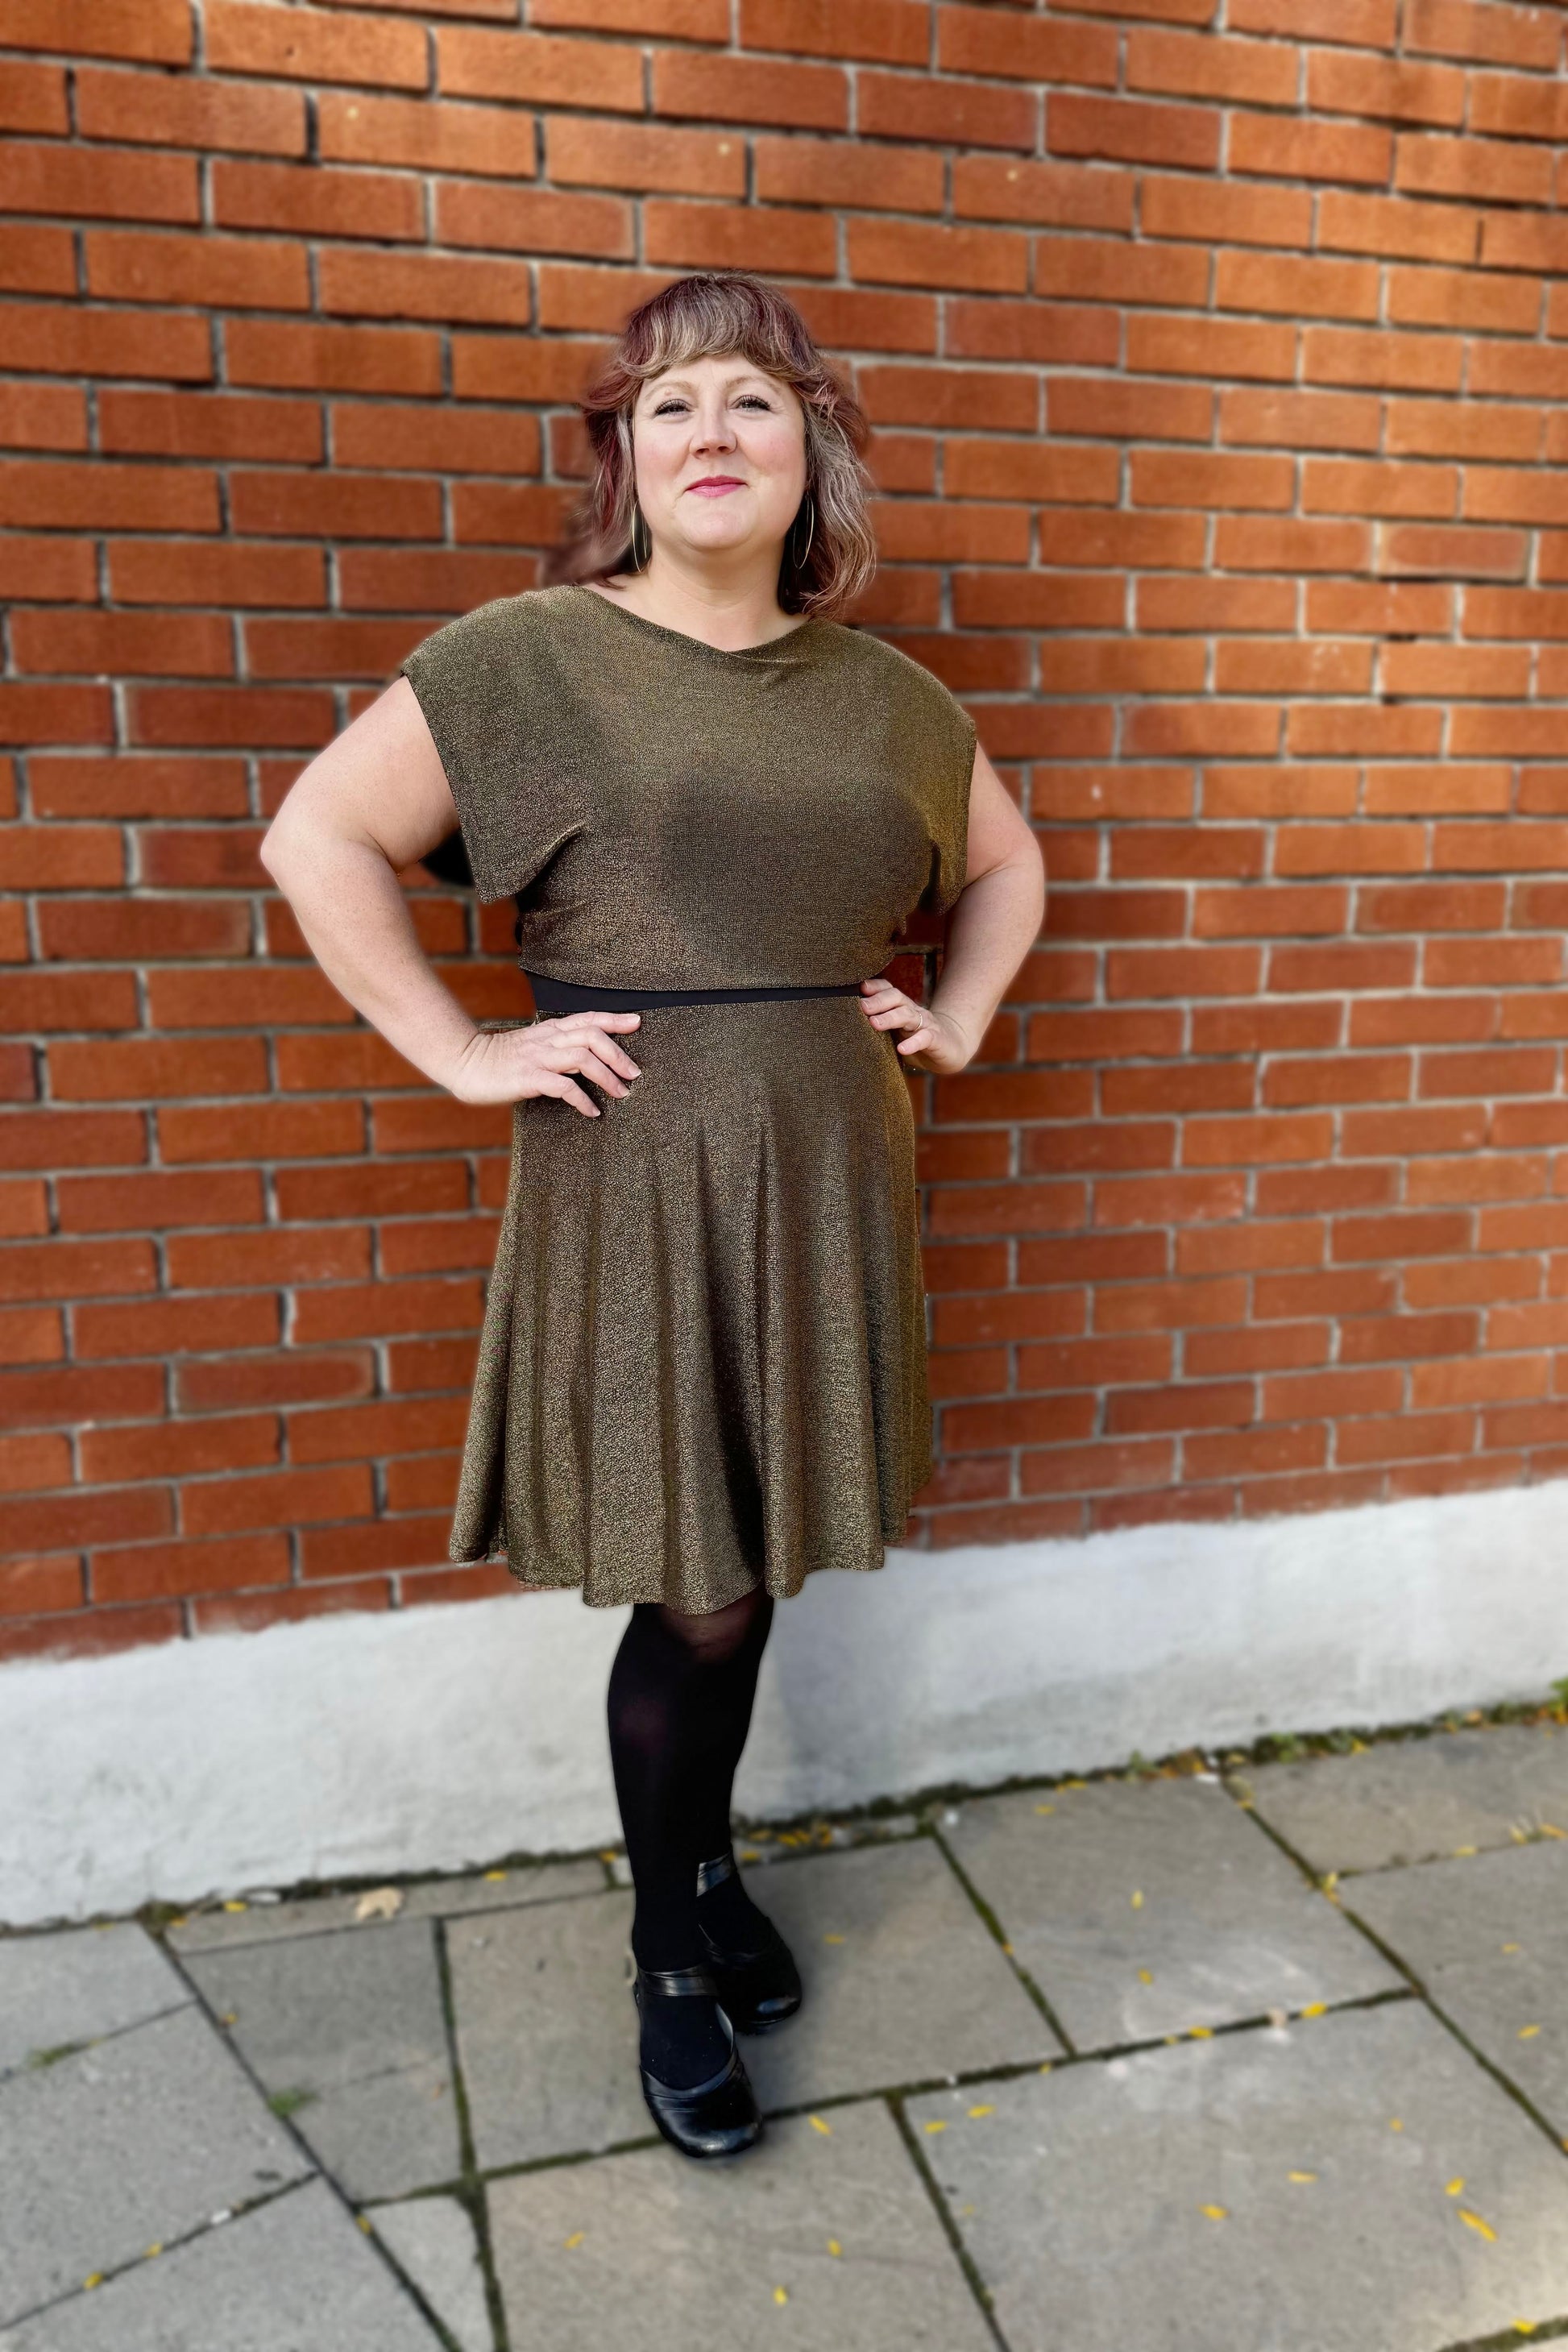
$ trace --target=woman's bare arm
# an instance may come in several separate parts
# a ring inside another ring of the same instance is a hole
[[[885,980],[866,982],[863,1002],[874,1027],[908,1031],[897,1049],[914,1066],[944,1076],[963,1068],[978,1049],[1009,983],[1039,935],[1047,899],[1044,860],[1037,838],[1017,808],[983,751],[977,745],[970,794],[964,887],[951,917],[942,973],[929,1006],[921,1007]]]
[[[334,986],[415,1067],[463,1100],[490,1103],[552,1092],[595,1117],[599,1108],[565,1074],[574,1068],[616,1095],[628,1091],[622,1080],[640,1073],[606,1030],[636,1027],[637,1014],[595,1013],[515,1033],[482,1032],[438,976],[421,948],[398,877],[457,828],[458,814],[439,758],[411,684],[401,677],[300,772],[260,844],[259,858],[290,904],[311,952]]]

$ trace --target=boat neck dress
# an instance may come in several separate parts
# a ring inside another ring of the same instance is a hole
[[[544,1095],[515,1103],[508,1190],[486,1303],[447,1552],[460,1562],[498,1555],[527,1587],[578,1587],[594,1606],[650,1601],[706,1613],[757,1587],[792,1596],[816,1569],[878,1569],[933,1465],[909,1063],[853,994],[657,1005],[616,1036],[642,1071],[619,1098],[578,1077],[600,1118]],[[679,991],[844,985],[881,972],[913,910],[946,911],[963,889],[975,722],[934,676],[881,639],[816,616],[763,645],[730,651],[651,621],[577,583],[493,599],[437,630],[403,662],[447,777],[479,901],[516,898],[521,968],[576,985]]]

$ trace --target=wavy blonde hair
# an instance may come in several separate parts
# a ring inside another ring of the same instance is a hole
[[[792,388],[804,406],[806,483],[801,510],[812,519],[804,563],[795,558],[798,518],[784,537],[778,583],[779,603],[784,610],[831,619],[842,612],[870,582],[877,563],[868,501],[875,486],[861,457],[869,438],[869,425],[858,401],[825,362],[796,309],[784,294],[748,272],[695,273],[676,280],[629,313],[611,354],[578,402],[595,461],[594,474],[560,544],[544,558],[540,574],[546,584],[605,577],[630,565],[636,495],[631,416],[643,384],[668,370],[703,357],[739,354],[762,372]]]

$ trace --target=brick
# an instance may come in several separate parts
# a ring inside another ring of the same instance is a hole
[[[1307,627],[1312,630],[1323,629],[1336,635],[1363,633],[1370,636],[1438,636],[1454,625],[1454,593],[1452,588],[1398,581],[1310,580],[1307,583]]]
[[[1542,416],[1539,408],[1521,408],[1500,403],[1488,405],[1474,400],[1390,400],[1387,414],[1387,448],[1393,457],[1510,458],[1527,464],[1541,457]]]
[[[291,1528],[304,1522],[369,1518],[373,1508],[369,1466],[359,1464],[344,1464],[330,1469],[275,1470],[249,1478],[201,1479],[181,1490],[181,1514],[184,1529],[192,1536],[219,1536],[256,1528]]]
[[[1284,520],[1277,520],[1246,515],[1223,515],[1215,527],[1214,559],[1215,569],[1222,572],[1363,572],[1371,556],[1371,538],[1364,523]]]
[[[248,89],[242,84],[195,79],[181,82],[165,74],[117,73],[94,66],[79,66],[76,74],[77,126],[83,139],[112,139],[133,144],[239,150],[252,154],[302,155],[306,152],[305,100],[298,89]]]
[[[1327,187],[1318,200],[1318,243],[1332,252],[1402,255],[1413,261],[1474,261],[1479,258],[1481,226],[1479,214],[1461,211],[1455,205],[1415,204],[1402,196],[1352,196]]]
[[[1536,637],[1568,638],[1568,591],[1542,588],[1466,588],[1464,630],[1466,637]]]
[[[1079,98],[1068,91],[1052,90],[1046,99],[1046,145],[1055,155],[1102,155],[1124,163],[1179,163],[1185,171],[1212,172],[1219,160],[1219,116],[1211,107],[1160,106],[1115,98]]]
[[[1439,57],[1473,58],[1491,65],[1538,66],[1550,70],[1562,61],[1562,17],[1556,9],[1494,6],[1489,0],[1409,0],[1405,25],[1405,47]]]
[[[1522,530],[1485,530],[1462,524],[1394,523],[1384,530],[1379,551],[1380,568],[1386,572],[1431,572],[1447,573],[1462,580],[1521,579],[1530,559],[1529,541]]]
[[[1127,365],[1131,373],[1146,375],[1258,376],[1289,380],[1296,372],[1296,329],[1292,326],[1250,326],[1237,319],[1162,319],[1133,316],[1127,320]]]
[[[1279,180],[1353,180],[1380,186],[1387,181],[1394,146],[1391,133],[1366,123],[1331,122],[1283,122],[1271,114],[1238,114],[1231,116],[1229,162],[1232,172],[1256,173],[1260,178]]]
[[[936,11],[937,62],[944,73],[989,74],[1058,86],[1064,82],[1081,82],[1115,89],[1117,36],[1109,25],[1062,24],[1059,19],[1010,14],[1005,16],[992,7],[956,7],[944,5]],[[925,9],[915,6],[909,11],[913,37],[903,58],[907,65],[925,65],[927,38]]]
[[[663,33],[677,41],[729,41],[731,14],[726,0],[531,0],[527,17],[531,25],[574,26],[590,33]],[[510,4],[502,8],[490,0],[492,15],[510,15]]]
[[[1089,302],[1161,302],[1173,307],[1196,308],[1208,298],[1209,256],[1197,247],[1156,247],[1123,243],[1109,236],[1040,237],[1035,247],[1035,292],[1067,296]]]
[[[1376,319],[1378,310],[1378,270],[1374,262],[1299,260],[1279,255],[1222,253],[1215,267],[1215,307],[1220,310],[1273,310],[1287,318]]]
[[[1139,219],[1144,236],[1206,238],[1219,245],[1310,245],[1312,240],[1312,198],[1305,188],[1235,188],[1220,181],[1161,178],[1158,173],[1145,172],[1139,199]]]
[[[1251,106],[1295,106],[1300,68],[1297,52],[1271,41],[1238,41],[1213,32],[1187,33],[1131,32],[1127,35],[1127,88],[1178,98],[1219,98]]]
[[[1475,196],[1489,204],[1544,205],[1552,202],[1552,158],[1538,149],[1491,139],[1437,139],[1404,135],[1399,139],[1394,175],[1395,187],[1411,189],[1418,195]]]
[[[310,289],[302,247],[255,237],[140,236],[128,230],[89,229],[83,240],[89,293],[110,301],[205,303],[216,310],[304,310],[310,308]]]
[[[72,57],[138,58],[145,65],[188,66],[191,61],[191,17],[184,0],[6,0],[0,35],[8,49],[56,49]]]
[[[1114,366],[1121,345],[1121,322],[1113,311],[1065,302],[1006,301],[991,295],[974,302],[954,294],[945,303],[943,345],[952,359],[1011,360],[1030,365]],[[1033,383],[1018,386],[1018,406],[1027,406],[1032,425],[1037,395]]]
[[[1215,649],[1215,691],[1219,694],[1365,694],[1372,686],[1372,648],[1368,646],[1301,643],[1292,639],[1281,644],[1218,645]]]
[[[1470,129],[1479,133],[1520,138],[1535,138],[1561,142],[1568,139],[1568,96],[1560,79],[1543,80],[1534,76],[1479,72],[1470,75]]]
[[[1307,104],[1327,114],[1374,114],[1397,122],[1439,122],[1458,127],[1465,120],[1465,76],[1451,66],[1423,65],[1407,58],[1352,57],[1342,49],[1314,49],[1307,58]]]
[[[1390,333],[1352,327],[1306,327],[1301,333],[1301,371],[1310,383],[1374,384],[1387,391],[1458,392],[1464,361],[1464,346],[1456,336]]]
[[[1422,515],[1449,516],[1458,512],[1459,476],[1454,466],[1415,466],[1365,459],[1311,457],[1301,469],[1301,511],[1305,514]]]
[[[966,81],[938,81],[933,75],[880,74],[863,69],[855,78],[855,118],[857,130],[877,139],[917,139],[977,147],[1013,147],[1027,152],[1038,146],[1039,104],[1032,90],[997,89],[994,84]]]
[[[1207,441],[1213,429],[1214,395],[1205,384],[1127,383],[1096,376],[1053,376],[1046,386],[1046,423],[1050,433],[1098,436],[1121,441]]]
[[[741,0],[739,32],[741,46],[751,48],[922,65],[927,61],[930,36],[929,10],[917,0]],[[710,37],[727,38],[727,27]]]
[[[653,75],[653,102],[655,114],[686,114],[710,121],[798,124],[803,131],[845,131],[849,125],[849,87],[839,67],[789,65],[747,58],[705,58],[696,53],[665,49],[655,54]],[[594,104],[605,104],[597,81],[602,44],[595,41],[591,48],[580,42],[556,44],[575,52],[578,76],[592,73]],[[641,61],[630,51],[637,72],[625,75],[623,105],[627,111],[641,111]],[[467,35],[465,38],[517,38],[510,36]],[[494,97],[494,89],[478,93]]]
[[[1294,503],[1296,467],[1289,457],[1250,457],[1194,450],[1134,449],[1130,479],[1134,507],[1199,507],[1288,509]]]
[[[323,89],[316,97],[317,133],[322,163],[341,162],[503,176],[514,180],[534,176],[534,119],[512,107],[447,104],[427,98],[402,99]],[[550,123],[551,133],[585,134],[604,141],[607,162],[613,160],[622,126],[563,119]],[[556,168],[552,146],[552,178],[571,180],[578,175]],[[660,184],[650,169],[647,184]],[[678,139],[684,134],[647,134]]]
[[[643,256],[658,264],[681,264],[689,268],[754,268],[783,271],[804,278],[830,278],[837,272],[836,226],[819,212],[785,212],[785,208],[742,209],[723,205],[676,205],[659,197],[648,197],[642,209]]]
[[[1543,351],[1532,343],[1472,343],[1469,348],[1468,389],[1480,394],[1500,393],[1506,399],[1540,400],[1568,400],[1568,352]]]
[[[996,498],[1036,499],[1053,506],[1115,506],[1121,464],[1113,449],[1052,449],[1048,445],[977,439],[950,442],[942,484],[950,498]],[[932,652],[944,651],[952,641],[936,638]]]
[[[216,73],[267,74],[291,80],[362,82],[401,89],[424,89],[427,85],[424,32],[418,25],[398,24],[389,17],[329,16],[323,10],[252,5],[250,0],[205,0],[205,19],[207,65]]]
[[[193,156],[121,154],[54,142],[32,146],[18,139],[0,152],[0,206],[8,213],[56,213],[142,221],[195,221],[202,217]]]
[[[1554,474],[1526,473],[1517,466],[1468,466],[1465,470],[1464,510],[1467,520],[1478,522],[1568,523],[1568,481]],[[1552,576],[1545,560],[1550,533],[1542,532],[1538,576],[1544,581]]]
[[[848,224],[848,274],[857,280],[899,286],[952,286],[968,289],[984,287],[996,294],[1022,294],[1029,281],[1029,240],[1002,229],[945,228],[933,222],[853,220]],[[834,266],[829,237],[822,266],[831,273]]]
[[[364,236],[395,239],[424,238],[424,212],[416,183],[384,173],[328,171],[321,165],[226,163],[220,160],[212,165],[213,220],[223,228],[285,228],[300,236]],[[248,239],[245,250],[255,251],[256,240]]]
[[[952,163],[952,207],[959,219],[1028,221],[1055,228],[1131,228],[1133,173],[1074,163],[1038,163],[1000,155],[956,155]],[[855,150],[858,159],[848,193],[833,200],[867,205],[888,205],[905,212],[942,209],[942,158],[936,155],[901,156],[879,148],[874,153]],[[900,186],[900,172],[907,176],[918,172],[921,203],[900,202],[887,191]],[[775,142],[757,141],[757,194],[763,196],[763,150]],[[794,158],[808,142],[792,140],[776,142],[784,155]],[[807,163],[792,166],[802,176],[816,176]],[[823,141],[821,147],[828,159],[837,151]]]
[[[1356,49],[1392,49],[1397,26],[1394,0],[1230,0],[1225,21],[1239,33],[1286,33],[1295,41],[1346,41]]]
[[[868,212],[934,213],[942,210],[942,156],[867,148],[849,139],[757,139],[752,144],[759,202],[766,204],[849,205]],[[574,122],[563,116],[548,124],[552,178],[563,177],[555,157],[557,142],[576,167],[573,176],[636,190],[678,186],[703,195],[740,195],[745,193],[746,163],[742,142],[710,132]],[[990,157],[967,158],[967,168],[1005,172],[1014,170]],[[689,142],[689,152],[676,147],[661,154],[654,141]],[[989,206],[959,203],[957,212],[987,212]],[[606,183],[605,157],[606,145],[616,177]]]
[[[71,310],[62,303],[7,302],[5,318],[11,335],[5,359],[14,372],[37,370],[50,374],[108,376],[156,375],[167,380],[199,383],[212,376],[212,332],[206,320],[163,312],[154,317],[128,318],[119,311]]]
[[[1139,629],[1215,631],[1288,630],[1296,624],[1296,583],[1293,580],[1163,580],[1145,577],[1137,582],[1137,611]]]
[[[1376,449],[1382,427],[1382,408],[1376,398],[1347,393],[1253,391],[1237,390],[1220,394],[1219,435],[1220,440],[1268,448],[1304,449]]]

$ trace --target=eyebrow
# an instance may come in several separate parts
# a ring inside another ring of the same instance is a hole
[[[668,393],[672,391],[691,389],[691,380],[681,377],[660,377],[644,388],[648,393]],[[729,389],[739,383],[750,382],[766,385],[770,381],[762,371],[747,370],[725,379],[725,388]]]

